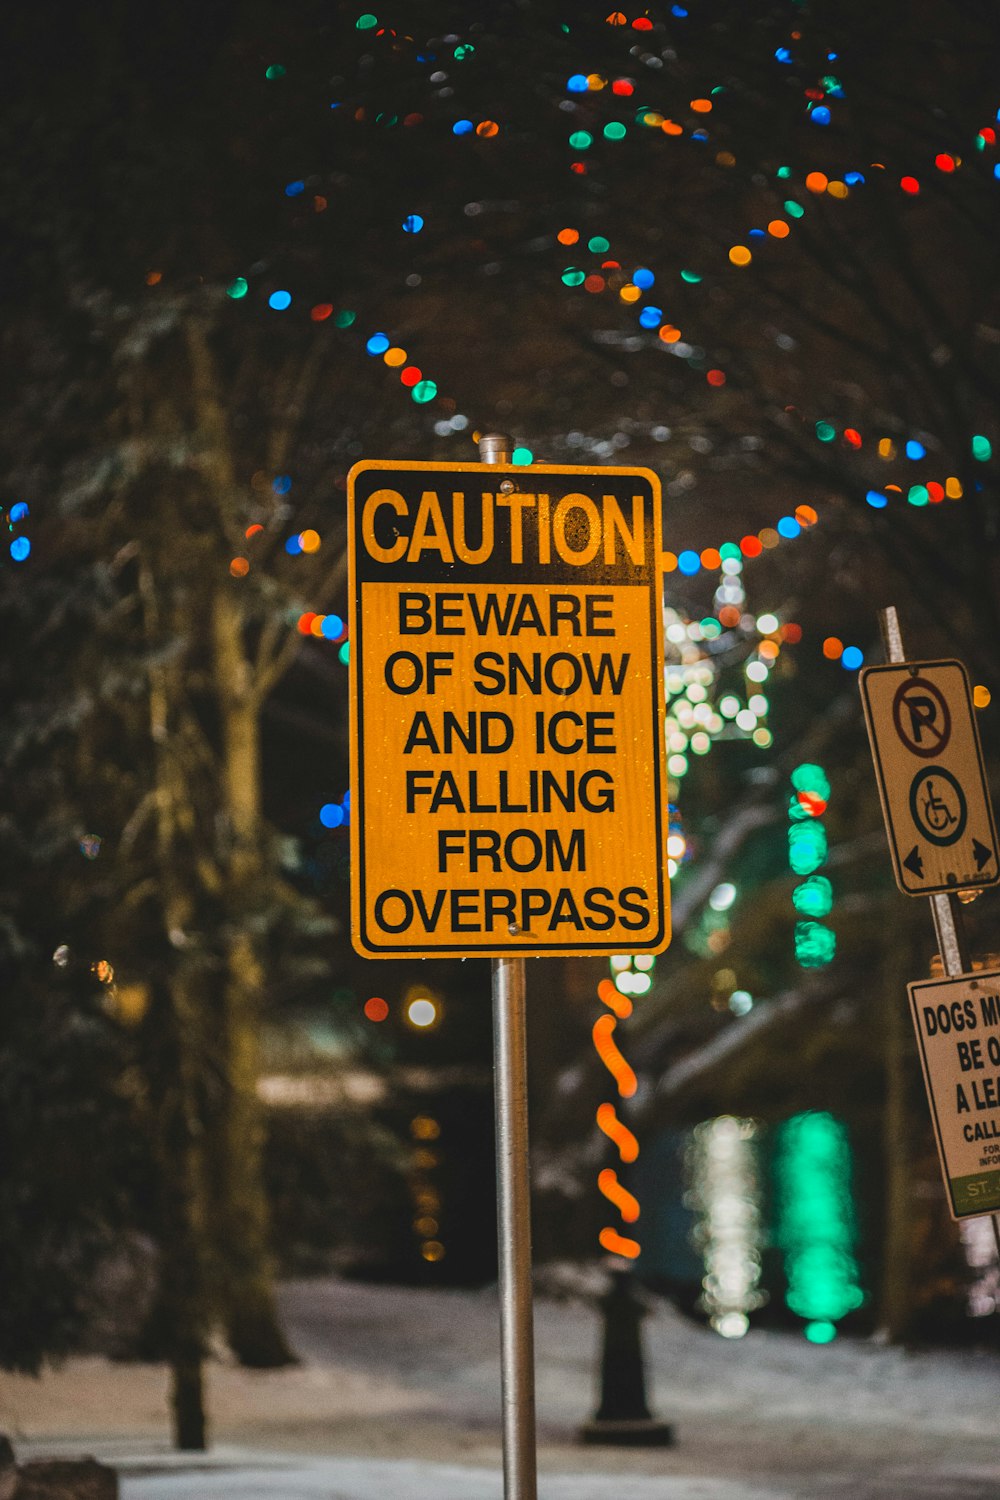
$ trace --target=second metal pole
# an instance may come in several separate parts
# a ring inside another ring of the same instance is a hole
[[[929,899],[944,975],[958,977],[972,968],[960,910],[955,896],[948,892],[932,894]],[[888,662],[901,663],[907,661],[900,623],[896,606],[889,606],[879,612],[879,623]]]
[[[524,958],[517,955],[492,960],[492,982],[500,1320],[504,1493],[505,1500],[537,1500],[533,1317],[531,1267],[530,1191]],[[485,434],[479,442],[481,461],[499,466],[510,461],[513,443],[505,434]]]

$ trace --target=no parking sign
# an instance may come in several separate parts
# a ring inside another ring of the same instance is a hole
[[[1000,855],[967,675],[960,661],[897,662],[868,668],[860,674],[861,693],[897,883],[906,894],[920,896],[997,884],[1000,879]]]

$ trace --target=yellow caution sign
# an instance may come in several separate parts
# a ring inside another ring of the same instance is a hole
[[[662,951],[669,941],[669,891],[666,874],[667,794],[663,727],[660,489],[650,470],[365,461],[350,472],[348,501],[352,659],[352,935],[356,950],[370,957],[551,955]]]

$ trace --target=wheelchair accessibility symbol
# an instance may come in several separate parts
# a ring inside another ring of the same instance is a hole
[[[968,809],[965,795],[960,784],[952,774],[941,766],[930,766],[918,772],[910,787],[909,802],[912,818],[920,834],[935,846],[950,846],[962,836],[966,826]]]

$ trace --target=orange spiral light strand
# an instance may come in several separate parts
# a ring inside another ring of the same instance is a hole
[[[623,1019],[632,1013],[632,1003],[608,978],[598,986],[598,996],[613,1014],[602,1014],[594,1023],[592,1035],[598,1056],[613,1078],[620,1096],[627,1099],[637,1091],[637,1077],[612,1038],[619,1018]],[[596,1119],[599,1128],[618,1149],[620,1160],[624,1163],[635,1162],[639,1151],[637,1138],[619,1118],[613,1103],[605,1102],[598,1107]],[[606,1168],[598,1174],[597,1184],[601,1193],[619,1211],[623,1223],[632,1225],[640,1216],[640,1206],[637,1198],[622,1185],[614,1169]],[[622,1234],[610,1225],[599,1232],[599,1245],[610,1254],[633,1260],[639,1256],[641,1247],[638,1241]]]

